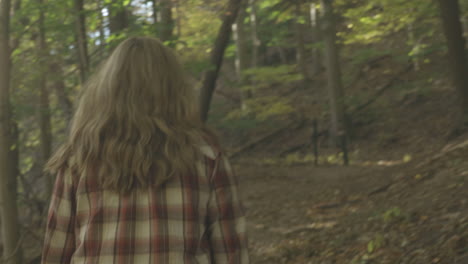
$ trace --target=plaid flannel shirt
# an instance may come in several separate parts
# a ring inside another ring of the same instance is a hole
[[[42,264],[63,263],[114,263],[119,264],[144,263],[167,264],[219,264],[223,263],[236,264],[244,264],[249,262],[244,212],[239,195],[237,179],[232,172],[229,162],[221,153],[216,154],[211,147],[206,146],[202,148],[204,162],[199,162],[197,175],[184,175],[171,179],[161,188],[153,190],[139,190],[127,196],[121,196],[110,191],[99,189],[98,185],[93,177],[74,178],[68,170],[58,173],[49,210],[42,260]]]

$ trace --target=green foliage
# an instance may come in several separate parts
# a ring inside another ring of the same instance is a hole
[[[222,127],[229,130],[234,131],[247,131],[253,129],[258,126],[259,122],[257,120],[249,118],[237,118],[239,119],[235,119],[227,121],[222,122]]]
[[[398,207],[393,207],[389,209],[382,214],[382,220],[386,223],[388,223],[401,218],[403,214],[400,208]]]
[[[412,24],[415,32],[420,34],[417,38],[430,36],[434,34],[435,23],[438,21],[437,12],[437,7],[433,1],[419,0],[410,1],[402,0],[368,0],[361,4],[344,11],[343,14],[347,21],[347,30],[338,34],[344,38],[344,44],[350,44],[354,43],[367,44],[378,42],[388,35],[396,33],[407,28]]]
[[[367,251],[369,254],[373,253],[384,245],[384,236],[381,234],[376,234],[375,238],[372,240],[368,242],[367,247]]]
[[[267,88],[272,86],[276,84],[284,84],[292,82],[301,80],[302,76],[294,69],[298,66],[294,65],[281,65],[279,66],[269,66],[253,68],[245,70],[242,74],[253,84],[247,85],[241,88],[245,90],[257,90],[263,88]]]
[[[204,2],[199,0],[193,1],[188,1],[183,5],[181,5],[179,12],[182,17],[183,29],[177,43],[179,44],[176,47],[178,52],[181,56],[182,60],[187,66],[191,73],[197,75],[208,68],[207,60],[210,53],[220,25],[219,13],[213,10],[218,10],[221,3],[207,4]]]

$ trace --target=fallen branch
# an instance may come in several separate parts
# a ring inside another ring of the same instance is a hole
[[[331,203],[326,203],[317,205],[312,208],[316,209],[320,209],[322,210],[331,209],[343,206],[347,203],[345,202],[333,202]]]
[[[378,91],[374,96],[365,103],[355,108],[354,110],[350,111],[352,116],[353,115],[360,111],[364,109],[373,103],[384,94],[384,93],[388,88],[392,87],[394,83],[398,80],[401,75],[407,72],[412,69],[413,65],[409,64],[405,68],[396,74],[391,78],[389,82],[377,89]]]
[[[289,235],[300,232],[307,231],[311,231],[320,230],[328,228],[331,228],[337,225],[337,221],[331,221],[327,222],[320,222],[303,225],[293,227],[289,229],[278,228],[274,228],[270,230],[272,231],[284,235]]]
[[[279,134],[286,130],[290,130],[297,129],[303,126],[305,122],[302,119],[299,123],[294,126],[293,127],[294,122],[291,122],[287,125],[267,134],[260,137],[252,141],[232,152],[229,156],[229,158],[234,158],[240,154],[246,151],[251,149],[260,144],[273,138]]]
[[[392,182],[388,183],[375,189],[368,193],[368,196],[370,196],[383,192],[387,191],[391,185],[392,186],[394,183],[395,182]]]
[[[416,166],[417,169],[424,167],[434,162],[455,151],[463,149],[468,148],[468,140],[464,141],[464,142],[453,145],[446,145],[441,151],[441,152],[422,162],[417,165]]]

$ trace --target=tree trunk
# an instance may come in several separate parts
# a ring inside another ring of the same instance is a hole
[[[11,117],[11,109],[9,93],[10,87],[10,79],[11,63],[9,42],[10,38],[9,34],[10,14],[11,3],[10,0],[2,0],[0,3],[0,210],[3,246],[3,264],[15,264],[22,263],[19,226],[18,212],[16,196],[17,196],[17,184],[15,172],[14,155],[14,142],[12,134],[14,127]]]
[[[236,74],[239,85],[242,87],[246,82],[245,76],[243,75],[243,71],[247,69],[249,65],[248,59],[246,38],[245,33],[244,20],[246,16],[245,4],[247,0],[242,0],[242,4],[237,17],[236,21],[232,27],[233,32],[233,36],[236,46],[236,55],[235,64]],[[240,90],[241,98],[241,109],[247,109],[246,100],[252,97],[251,91]]]
[[[151,0],[152,5],[153,9],[153,15],[154,25],[158,25],[156,24],[160,22],[160,16],[159,5],[158,1],[160,0]]]
[[[312,34],[312,43],[316,44],[320,42],[319,18],[318,10],[315,3],[311,3],[310,6],[310,14],[309,12],[310,20],[310,25]],[[322,61],[321,56],[320,49],[316,47],[315,46],[312,50],[312,61],[311,70],[312,76],[313,76],[317,75],[320,71],[322,67]]]
[[[259,48],[261,43],[259,38],[258,36],[257,11],[256,4],[256,0],[249,0],[250,14],[251,35],[252,39],[252,68],[257,68],[259,64]]]
[[[210,58],[211,69],[207,70],[204,74],[200,94],[200,114],[203,121],[207,121],[208,114],[213,93],[215,89],[216,82],[222,63],[224,55],[224,52],[229,42],[233,23],[235,22],[238,11],[241,5],[241,0],[229,0],[227,10],[225,14],[215,42],[214,47],[211,53]]]
[[[13,38],[10,41],[11,47],[10,47],[12,52],[18,48],[20,43],[20,36]],[[22,5],[22,1],[20,0],[15,0],[13,6],[13,10],[12,15],[15,16],[19,10],[20,10]],[[21,26],[26,27],[30,22],[28,18],[22,18],[20,21]]]
[[[62,110],[64,117],[68,123],[71,119],[73,114],[73,105],[66,92],[66,86],[64,80],[64,75],[63,70],[60,64],[55,60],[50,67],[50,72],[54,72],[56,77],[51,80],[53,88],[54,88],[58,102]]]
[[[160,21],[158,24],[159,29],[159,34],[158,34],[161,41],[165,42],[174,40],[173,32],[174,30],[175,24],[172,15],[172,1],[170,0],[159,0],[160,2]]]
[[[83,84],[88,76],[89,70],[89,60],[87,42],[85,18],[84,9],[84,0],[74,0],[74,5],[76,14],[75,23],[75,28],[76,42],[78,53],[79,61],[80,75],[81,83]]]
[[[40,134],[40,144],[41,160],[40,165],[44,166],[51,154],[52,145],[51,122],[49,104],[49,93],[47,85],[47,69],[41,65],[47,65],[49,57],[46,41],[44,20],[45,18],[44,10],[42,7],[40,11],[38,24],[39,28],[39,35],[37,40],[38,54],[40,64],[38,65],[38,69],[40,69],[40,74],[38,82],[39,92],[38,114]],[[52,178],[46,176],[47,195],[51,195],[53,184]],[[43,8],[44,4],[44,0],[39,0],[39,3]]]
[[[88,73],[89,75],[89,71],[94,64],[93,60],[94,58],[94,61],[102,61],[107,55],[107,50],[106,29],[106,24],[105,19],[103,14],[104,6],[102,0],[95,0],[97,1],[98,15],[99,24],[98,25],[99,39],[95,41],[95,45],[98,50],[95,53],[95,55],[90,57],[88,53],[88,67],[89,65]]]
[[[438,0],[440,8],[444,32],[447,40],[449,57],[451,69],[453,76],[453,82],[458,90],[463,118],[462,122],[468,125],[468,65],[467,56],[465,48],[465,40],[463,34],[462,25],[460,19],[460,8],[457,0]]]
[[[130,13],[126,6],[124,6],[122,2],[120,6],[115,6],[111,4],[108,6],[109,16],[109,28],[111,33],[114,34],[118,34],[120,33],[129,26]]]
[[[294,12],[296,17],[294,24],[295,28],[296,46],[296,58],[299,69],[302,75],[304,80],[307,81],[311,80],[310,72],[307,61],[307,57],[306,53],[304,35],[305,35],[304,26],[301,22],[301,18],[303,18],[301,7],[302,1],[296,1],[295,6]]]
[[[344,100],[340,66],[338,49],[336,41],[335,19],[333,9],[332,0],[321,0],[324,13],[323,28],[323,36],[325,44],[326,65],[327,71],[328,86],[330,103],[331,125],[331,141],[334,145],[338,145],[340,141],[338,137],[346,136],[346,127],[344,121]]]
[[[413,53],[412,56],[411,54],[412,58],[413,66],[415,71],[419,71],[420,70],[420,66],[419,55],[420,54],[414,53],[415,48],[416,50],[420,44],[419,42],[421,41],[417,40],[416,39],[415,32],[413,23],[410,23],[407,28],[408,36],[408,41]]]
[[[181,16],[180,11],[179,0],[174,0],[174,7],[176,15],[176,20],[175,24],[176,28],[176,37],[179,38],[180,38],[181,34]]]
[[[98,9],[99,27],[99,37],[100,47],[103,48],[104,48],[106,41],[105,32],[104,27],[105,29],[105,22],[104,17],[102,12],[103,10],[102,2],[101,0],[97,0]]]

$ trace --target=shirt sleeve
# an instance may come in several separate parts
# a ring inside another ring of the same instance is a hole
[[[70,170],[66,169],[58,173],[52,195],[49,209],[43,250],[42,255],[42,264],[46,264],[59,263],[63,264],[70,263],[73,254],[75,250],[75,236],[74,231],[76,210],[75,201],[75,195],[72,178]]]
[[[215,162],[211,179],[211,184],[212,188],[209,201],[208,212],[208,236],[211,252],[211,262],[215,264],[244,264],[249,263],[248,246],[247,240],[245,212],[238,189],[238,181],[232,170],[228,160],[224,155],[220,154]]]

